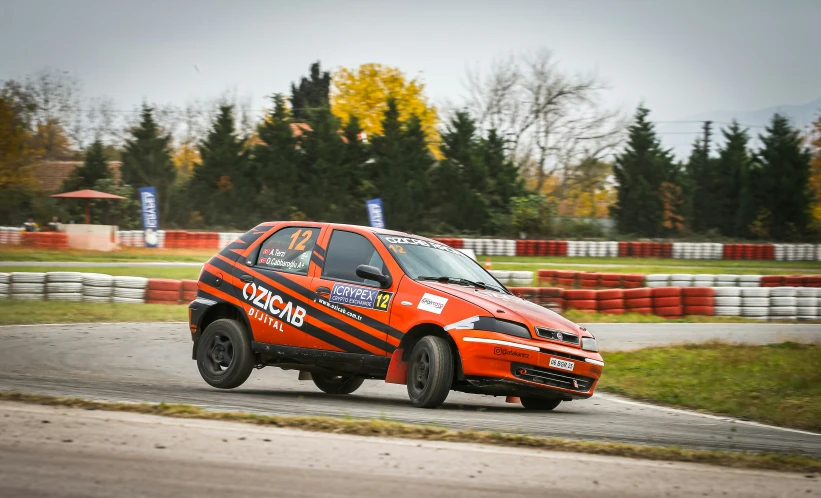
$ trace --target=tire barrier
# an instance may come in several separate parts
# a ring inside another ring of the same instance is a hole
[[[511,285],[521,287],[533,285],[534,276],[534,272],[530,271],[512,271],[490,270],[491,274],[504,285]]]

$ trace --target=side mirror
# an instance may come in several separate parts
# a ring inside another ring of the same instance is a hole
[[[390,287],[392,280],[391,276],[382,274],[378,268],[370,265],[359,265],[356,270],[356,275],[361,278],[378,282],[381,288],[385,288]]]

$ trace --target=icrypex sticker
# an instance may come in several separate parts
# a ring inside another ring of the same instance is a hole
[[[418,310],[419,309],[440,315],[449,299],[446,298],[427,293],[425,293],[417,306]]]
[[[391,299],[392,293],[371,288],[357,286],[340,283],[335,283],[330,294],[329,301],[333,303],[379,310],[380,311],[387,311]]]

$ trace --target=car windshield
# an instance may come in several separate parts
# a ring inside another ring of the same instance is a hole
[[[380,240],[384,243],[406,273],[412,278],[418,280],[436,280],[463,285],[472,285],[502,292],[506,292],[503,286],[497,281],[474,260],[449,246],[432,241],[412,237],[391,235],[377,234]]]

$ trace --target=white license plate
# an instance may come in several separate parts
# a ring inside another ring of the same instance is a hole
[[[550,358],[549,365],[551,367],[557,368],[569,371],[574,371],[574,362],[570,361],[562,360],[555,358]]]

